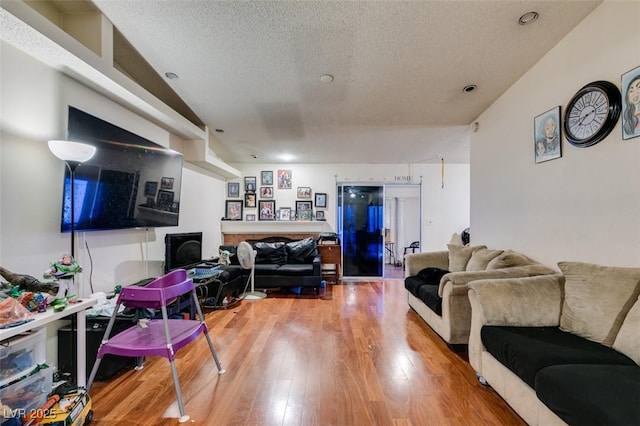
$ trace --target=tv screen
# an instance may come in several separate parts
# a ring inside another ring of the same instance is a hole
[[[178,153],[89,114],[70,106],[68,120],[68,140],[94,145],[97,149],[94,157],[77,168],[74,177],[74,222],[76,231],[178,226],[183,156]],[[69,231],[71,226],[70,173],[67,167],[65,172],[61,221],[61,231]]]
[[[202,261],[202,232],[193,232],[189,233],[165,234],[165,263],[164,268],[165,272],[180,268],[188,269]]]

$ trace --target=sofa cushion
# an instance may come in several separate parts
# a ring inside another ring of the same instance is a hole
[[[269,275],[285,276],[308,276],[313,275],[313,264],[285,264],[283,265],[278,265],[278,267],[272,271]]]
[[[430,309],[435,313],[440,316],[442,316],[442,298],[439,297],[438,292],[438,285],[423,285],[418,289],[418,293],[417,297]]]
[[[623,353],[628,356],[640,365],[640,298],[638,298],[626,317],[617,335],[612,347],[616,350]]]
[[[620,267],[610,267],[578,262],[561,262],[557,264],[565,276],[565,296],[560,321],[560,328],[565,331],[573,333],[588,339],[608,346],[612,345],[625,317],[640,293],[640,268]]]
[[[472,252],[471,258],[469,260],[466,266],[466,271],[481,271],[486,269],[490,261],[503,253],[503,250],[491,250],[486,248],[482,248]]]
[[[502,364],[533,388],[536,375],[541,369],[552,365],[571,364],[596,364],[635,365],[632,359],[608,347],[561,330],[557,327],[520,327],[498,326],[483,326],[481,330],[481,340],[487,351]]]
[[[528,257],[522,254],[516,252],[512,250],[505,250],[502,254],[492,259],[487,265],[486,270],[500,269],[519,266],[524,266],[533,263]]]
[[[468,263],[474,251],[482,248],[486,248],[486,246],[461,246],[449,244],[447,246],[449,250],[449,271],[456,272],[465,271]]]
[[[640,423],[640,367],[636,366],[601,365],[558,365],[541,369],[535,378],[535,390],[538,397],[543,403],[569,425],[636,425]]]
[[[287,255],[285,243],[281,242],[255,242],[254,247],[257,252],[255,262],[257,264],[285,264],[287,261]]]
[[[412,294],[417,297],[419,288],[423,285],[439,285],[442,276],[450,272],[443,269],[432,267],[428,267],[421,270],[414,276],[405,277],[405,288]]]
[[[317,243],[313,238],[309,237],[298,241],[294,241],[286,243],[287,263],[292,264],[299,264],[312,263],[314,259],[318,254]]]

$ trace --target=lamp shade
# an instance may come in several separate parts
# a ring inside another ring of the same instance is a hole
[[[92,158],[96,151],[96,147],[87,144],[76,142],[61,140],[49,140],[48,145],[50,150],[55,156],[64,161],[68,161],[80,163],[87,161]]]

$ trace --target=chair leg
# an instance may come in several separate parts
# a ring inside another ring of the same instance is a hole
[[[209,335],[208,328],[205,322],[204,326],[205,328],[205,332],[204,334],[217,367],[218,374],[223,374],[226,372],[222,367],[214,347],[212,339]],[[192,293],[192,295],[199,318],[202,323],[204,323],[204,316],[199,302],[196,295],[195,290]]]
[[[179,422],[183,423],[188,421],[190,417],[185,413],[184,403],[182,398],[181,387],[180,387],[178,375],[174,359],[171,359],[170,362],[171,369],[177,401],[180,415]]]

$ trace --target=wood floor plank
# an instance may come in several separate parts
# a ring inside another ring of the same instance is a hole
[[[521,426],[525,424],[494,391],[479,384],[464,352],[454,352],[408,307],[402,278],[366,281],[347,281],[327,287],[320,297],[311,294],[271,293],[266,299],[242,302],[231,309],[206,312],[206,322],[226,374],[218,375],[205,338],[199,338],[178,352],[176,362],[186,408],[193,424],[218,426],[273,425],[345,426],[394,425],[402,426],[447,425],[471,426],[493,424]],[[95,425],[177,425],[178,410],[168,361],[163,358],[148,358],[142,371],[127,371],[106,382],[95,382],[91,390]]]

